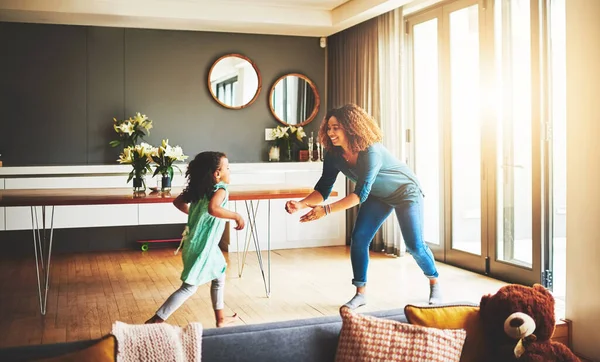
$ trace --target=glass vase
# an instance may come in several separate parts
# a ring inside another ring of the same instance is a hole
[[[171,190],[171,179],[168,175],[166,176],[163,175],[162,177],[161,184],[161,190],[162,192],[166,192]]]
[[[141,177],[136,177],[134,178],[133,179],[133,189],[134,193],[145,193],[146,189],[146,187],[144,179]]]
[[[280,148],[277,146],[271,146],[268,157],[269,157],[269,161],[279,161],[280,159]]]

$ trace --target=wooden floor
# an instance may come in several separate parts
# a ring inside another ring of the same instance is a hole
[[[144,323],[180,284],[181,256],[173,254],[174,248],[145,251],[127,251],[53,255],[46,317],[40,314],[33,257],[20,260],[0,260],[0,347],[30,344],[50,343],[95,338],[109,333],[113,322],[118,321],[135,324]],[[252,324],[338,314],[338,308],[354,294],[348,247],[277,250],[272,252],[272,296],[267,299],[255,253],[249,254],[242,278],[238,277],[237,253],[225,254],[229,264],[227,276],[225,299],[227,313],[237,312],[240,317],[239,323]],[[428,282],[410,255],[398,258],[372,253],[369,275],[368,303],[361,311],[370,311],[404,307],[407,303],[422,304],[427,302]],[[445,302],[469,301],[478,303],[483,294],[496,292],[505,283],[453,267],[437,263]],[[208,285],[203,287],[169,319],[169,323],[184,326],[190,322],[201,322],[205,328],[213,328],[214,320]],[[265,264],[268,256],[263,252]]]

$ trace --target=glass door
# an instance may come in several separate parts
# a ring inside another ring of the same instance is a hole
[[[460,0],[443,7],[444,19],[444,32],[443,43],[445,47],[444,73],[446,76],[444,85],[445,93],[446,134],[445,160],[447,180],[445,184],[446,194],[445,205],[447,218],[446,219],[446,261],[475,271],[485,271],[485,262],[482,255],[486,230],[483,221],[486,217],[482,211],[484,197],[487,191],[482,183],[483,131],[481,100],[482,37],[485,21],[478,1]]]
[[[482,174],[481,170],[482,154],[482,127],[479,103],[480,91],[480,49],[481,9],[477,0],[460,0],[448,5],[440,6],[410,18],[407,24],[407,39],[412,90],[409,94],[413,120],[409,133],[411,164],[423,187],[424,193],[424,237],[437,259],[478,271],[484,271],[485,262],[482,256],[483,234],[482,201]]]
[[[407,25],[409,49],[408,55],[409,66],[412,70],[411,89],[408,93],[409,103],[413,105],[412,112],[413,126],[407,131],[407,138],[410,146],[408,152],[410,156],[407,161],[414,169],[424,191],[424,237],[437,259],[444,260],[443,205],[443,170],[444,164],[442,120],[440,116],[441,108],[442,91],[439,85],[441,81],[439,68],[441,64],[440,58],[441,8],[415,17]]]
[[[542,142],[540,80],[540,24],[537,20],[539,13],[537,2],[528,0],[459,0],[434,7],[409,18],[407,23],[410,84],[411,125],[409,131],[411,164],[423,185],[425,196],[425,238],[438,260],[506,280],[530,284],[541,281],[542,201]]]
[[[539,23],[531,13],[539,14],[538,2],[527,0],[494,0],[494,97],[494,123],[491,142],[493,146],[493,166],[490,188],[495,191],[490,194],[491,202],[495,207],[491,210],[496,216],[490,219],[489,229],[494,231],[488,243],[493,245],[490,255],[490,273],[500,278],[530,284],[541,281],[542,200],[542,153],[540,53]]]

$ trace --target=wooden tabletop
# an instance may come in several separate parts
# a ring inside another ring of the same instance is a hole
[[[134,194],[132,188],[105,188],[95,189],[83,188],[81,189],[28,189],[0,190],[0,206],[31,206],[86,205],[121,204],[166,203],[172,202],[182,192],[182,188],[174,188],[168,193],[147,191],[141,194]],[[314,188],[302,188],[277,185],[230,185],[229,190],[229,200],[289,199],[302,198],[310,194]],[[337,192],[332,191],[331,196],[337,196]]]

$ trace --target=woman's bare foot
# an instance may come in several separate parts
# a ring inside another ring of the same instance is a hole
[[[156,315],[153,316],[144,323],[146,324],[163,323],[164,321],[164,320]]]
[[[234,323],[238,321],[238,317],[237,313],[235,313],[231,316],[223,316],[222,318],[218,319],[216,324],[217,328],[223,327]]]

